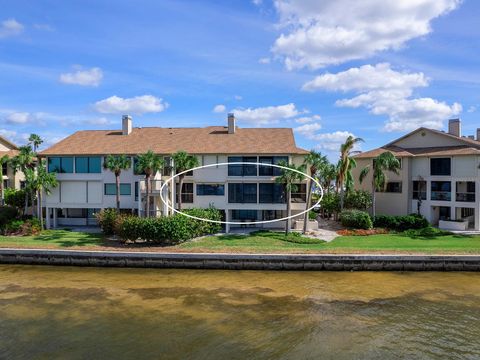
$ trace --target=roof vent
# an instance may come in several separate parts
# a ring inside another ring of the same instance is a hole
[[[235,117],[233,113],[229,113],[228,116],[228,133],[230,134],[234,134],[236,129],[235,122]]]
[[[461,120],[459,119],[451,119],[449,120],[448,133],[450,134],[459,137],[461,137]]]
[[[132,117],[129,115],[123,115],[122,118],[122,133],[123,135],[127,135],[131,134],[132,130]]]

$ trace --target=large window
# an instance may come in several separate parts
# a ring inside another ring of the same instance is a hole
[[[430,161],[431,175],[447,176],[451,175],[451,159],[449,158],[431,158]]]
[[[223,196],[224,194],[224,184],[197,184],[197,196]]]
[[[232,210],[232,220],[237,221],[253,221],[257,220],[257,210]]]
[[[101,157],[76,157],[75,160],[75,172],[78,173],[101,173]]]
[[[451,199],[451,182],[445,181],[432,181],[431,184],[431,200],[446,201],[450,201]]]
[[[272,164],[277,165],[281,162],[284,161],[288,163],[288,156],[262,156],[260,157],[259,158],[259,163]],[[278,176],[282,174],[282,169],[270,166],[260,166],[259,169],[259,176]]]
[[[401,193],[402,191],[402,182],[394,181],[390,182],[387,182],[387,183],[384,190],[380,191],[382,192],[391,193]]]
[[[228,203],[257,203],[257,183],[248,184],[250,183],[228,183]]]
[[[183,183],[182,188],[182,192],[181,197],[182,195],[182,203],[193,203],[193,197],[194,199],[193,192],[193,183]],[[178,203],[179,189],[179,185],[177,182],[176,187],[176,200]]]
[[[286,212],[282,210],[263,210],[262,213],[262,220],[264,221],[273,220],[277,220],[286,217]]]
[[[413,181],[413,191],[412,198],[416,200],[426,200],[427,196],[427,182],[425,181]]]
[[[73,157],[49,157],[48,160],[48,171],[52,173],[54,172],[59,173],[73,173]]]
[[[104,186],[104,194],[107,195],[116,195],[116,184],[114,183],[105,183]],[[125,196],[131,195],[131,184],[127,183],[121,183],[120,186],[120,195]]]
[[[228,165],[228,176],[257,176],[257,165],[241,164],[236,164],[232,165]],[[228,162],[240,162],[247,163],[245,162],[257,163],[257,157],[255,156],[233,156],[228,158]]]
[[[306,201],[306,184],[295,184],[296,186],[294,187],[296,187],[295,191],[292,191],[291,196],[291,201],[297,203],[305,203]]]
[[[456,201],[463,202],[475,202],[475,182],[456,182]]]
[[[259,203],[285,203],[285,198],[282,184],[270,183],[259,183]]]

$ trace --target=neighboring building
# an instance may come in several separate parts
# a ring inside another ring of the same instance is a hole
[[[15,173],[9,164],[4,164],[2,170],[2,180],[4,184],[4,188],[10,188],[21,189],[24,179],[23,173],[19,172]],[[16,145],[0,135],[0,157],[7,155],[11,159],[19,153],[19,149]]]
[[[165,128],[157,127],[133,128],[131,117],[123,116],[123,128],[119,131],[79,131],[41,153],[40,157],[46,157],[49,169],[58,173],[59,186],[47,197],[44,205],[47,209],[47,222],[54,226],[69,225],[89,225],[95,223],[94,214],[98,209],[115,207],[115,177],[110,171],[103,169],[104,157],[109,154],[131,156],[134,163],[137,155],[151,150],[162,156],[169,162],[169,156],[179,150],[183,150],[198,157],[200,165],[242,161],[247,162],[277,163],[281,160],[287,160],[291,163],[301,164],[306,151],[296,146],[292,128],[240,128],[236,126],[234,115],[228,117],[228,126],[212,126],[201,128]],[[286,206],[280,185],[275,184],[275,177],[279,172],[277,168],[252,165],[237,166],[231,165],[199,169],[185,177],[182,194],[182,204],[184,208],[214,206],[222,211],[225,220],[246,223],[256,220],[278,219],[286,216]],[[143,214],[145,189],[144,176],[134,173],[133,167],[121,173],[121,209]],[[169,214],[167,208],[160,200],[159,187],[171,176],[167,168],[157,175],[153,183],[153,208],[156,215]],[[299,191],[292,195],[292,213],[297,213],[305,209],[306,193],[306,183],[299,185]],[[170,199],[167,193],[163,193],[164,198]],[[277,227],[284,226],[279,223],[273,223]]]
[[[356,156],[357,166],[353,173],[356,188],[371,191],[371,172],[361,185],[358,179],[360,171],[367,165],[372,163],[372,159],[386,151],[390,151],[401,160],[401,166],[400,175],[388,173],[388,182],[385,192],[376,193],[376,214],[403,215],[419,211],[434,225],[440,225],[451,228],[460,228],[461,221],[471,229],[480,230],[479,216],[480,212],[479,180],[480,170],[480,129],[477,130],[477,137],[471,136],[461,136],[461,123],[459,119],[449,120],[449,131],[445,132],[424,128],[420,128],[380,148],[365,152]]]

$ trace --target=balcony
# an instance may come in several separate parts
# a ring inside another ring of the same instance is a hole
[[[475,202],[475,182],[471,181],[459,181],[457,182],[456,183],[456,201],[461,202]]]
[[[445,191],[432,191],[431,194],[431,200],[444,201],[451,201],[451,192]]]
[[[475,192],[457,192],[456,195],[456,201],[461,202],[475,202]]]

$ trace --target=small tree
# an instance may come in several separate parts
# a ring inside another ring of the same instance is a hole
[[[14,173],[21,171],[25,174],[27,171],[27,169],[34,169],[35,165],[34,162],[35,158],[35,154],[30,146],[22,146],[18,155],[14,156],[11,160],[10,163],[13,169]],[[27,212],[28,206],[28,201],[29,193],[31,188],[28,184],[28,179],[26,179],[25,196],[25,201],[24,214],[28,213]]]
[[[146,197],[145,212],[147,217],[151,216],[150,215],[150,196],[152,191],[151,188],[151,177],[153,176],[163,168],[165,164],[162,158],[154,153],[151,149],[144,154],[139,155],[137,164],[135,169],[137,173],[145,173],[146,191]]]
[[[388,171],[396,173],[394,174],[399,174],[400,166],[401,168],[400,162],[390,151],[386,151],[374,158],[371,164],[368,165],[361,170],[359,178],[361,184],[368,174],[372,171],[372,180],[371,184],[372,188],[372,215],[375,216],[376,212],[376,197],[375,195],[376,191],[380,191],[384,190],[388,180],[386,173]]]
[[[350,189],[353,187],[353,178],[351,172],[351,170],[356,167],[356,163],[352,156],[359,151],[353,151],[354,146],[359,143],[364,141],[360,138],[356,138],[352,136],[348,136],[344,144],[341,145],[340,150],[340,158],[337,165],[337,191],[340,191],[340,206],[342,211],[344,207],[344,202],[345,188]]]
[[[117,211],[120,211],[120,177],[122,170],[128,170],[131,166],[131,160],[125,155],[108,155],[105,160],[103,165],[105,169],[107,169],[114,173],[116,181],[116,207]]]
[[[180,150],[172,155],[173,163],[174,168],[176,173],[180,173],[199,166],[199,162],[197,156],[191,155],[184,151]],[[179,180],[178,201],[178,210],[180,211],[182,207],[182,194],[184,178],[186,174],[178,175]]]
[[[0,206],[3,206],[4,204],[4,190],[3,171],[3,167],[4,165],[9,163],[9,157],[8,155],[4,155],[0,157],[0,202]]]
[[[28,142],[29,140],[29,145],[33,147],[33,152],[36,153],[39,147],[43,142],[43,141],[39,135],[35,134],[32,133],[29,137]]]
[[[327,157],[318,152],[314,150],[311,150],[310,153],[305,156],[303,164],[306,168],[310,167],[310,175],[312,178],[317,176],[317,173],[322,171],[328,163]],[[306,209],[310,208],[312,189],[312,180],[308,178],[307,187]],[[304,216],[303,233],[306,234],[309,215],[307,211]]]
[[[300,173],[305,171],[305,166],[303,165],[297,167],[293,164],[289,164],[285,161],[282,161],[277,164],[287,168],[291,170],[282,169],[282,174],[275,179],[277,184],[282,184],[284,189],[284,193],[286,197],[287,213],[288,218],[291,216],[291,191],[297,191],[298,187],[295,183],[303,180],[305,176]],[[287,219],[285,229],[285,234],[288,235],[290,228],[290,219]]]

